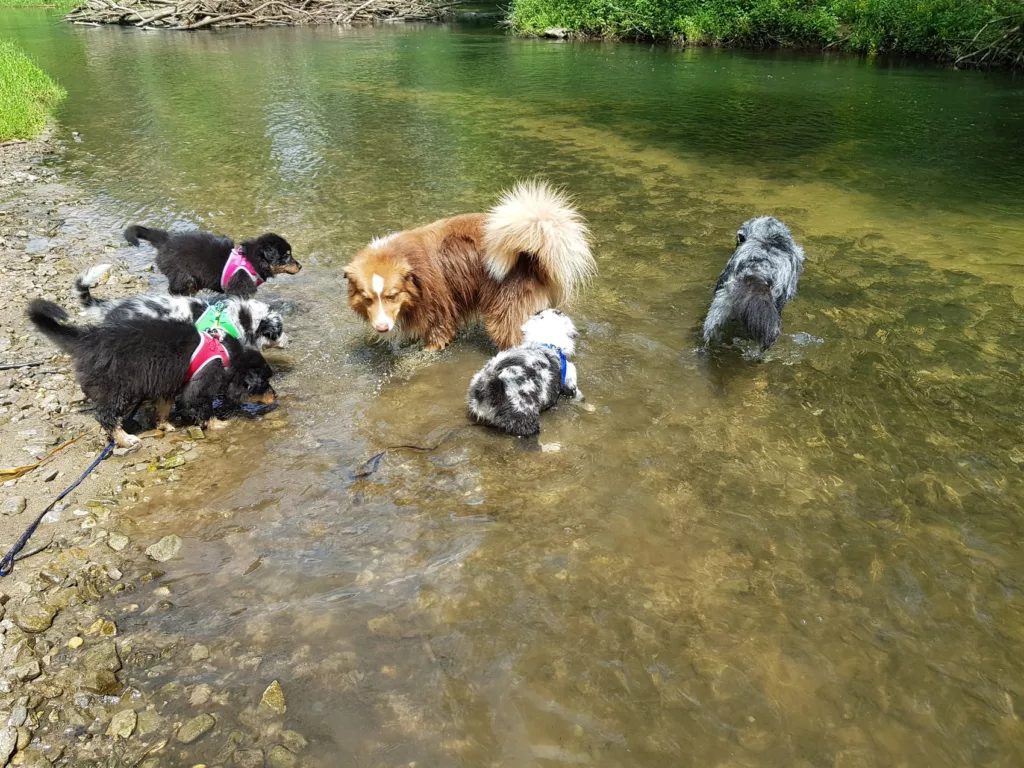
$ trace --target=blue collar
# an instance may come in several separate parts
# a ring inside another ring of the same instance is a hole
[[[567,370],[567,359],[561,348],[551,344],[540,344],[540,346],[552,349],[552,350],[556,351],[559,357],[561,373],[561,386],[565,387]]]

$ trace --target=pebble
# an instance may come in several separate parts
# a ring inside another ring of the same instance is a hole
[[[172,534],[164,537],[157,542],[146,549],[147,556],[158,562],[164,562],[174,557],[180,549],[182,545],[182,540],[176,535]]]
[[[117,635],[117,628],[115,623],[109,620],[100,618],[96,620],[88,629],[85,633],[89,636],[95,636],[112,637]]]
[[[267,688],[264,692],[261,698],[260,705],[261,710],[268,710],[277,714],[284,714],[286,710],[285,696],[279,682],[275,679]]]
[[[8,725],[18,728],[24,725],[27,719],[28,714],[27,707],[23,704],[14,707],[8,721]]]
[[[18,680],[25,681],[34,680],[40,676],[41,670],[39,662],[34,659],[22,665],[14,667],[13,671]]]
[[[130,541],[128,537],[122,534],[116,533],[111,533],[107,538],[107,545],[113,550],[119,552],[126,548]]]
[[[197,740],[215,726],[216,720],[211,714],[203,714],[195,717],[188,721],[179,728],[176,735],[179,742],[186,744],[191,744]],[[261,764],[262,762],[262,752],[261,754]]]
[[[0,514],[9,516],[14,515],[18,515],[25,511],[27,504],[27,498],[20,496],[13,496],[5,500],[0,510]]]
[[[78,636],[74,636],[67,641],[67,647],[74,649],[80,648],[84,642],[83,638]]]
[[[129,709],[118,712],[114,715],[106,731],[107,735],[112,736],[115,738],[128,739],[134,731],[137,723],[137,715],[134,710]]]
[[[121,686],[113,672],[106,670],[87,670],[82,676],[80,684],[81,688],[90,692],[103,695],[117,695],[121,690]]]
[[[190,653],[191,661],[196,662],[205,660],[210,658],[210,652],[206,646],[197,643],[191,648]]]
[[[50,628],[57,613],[57,609],[44,603],[33,602],[20,605],[12,611],[12,618],[15,624],[24,631],[30,633],[40,633]]]

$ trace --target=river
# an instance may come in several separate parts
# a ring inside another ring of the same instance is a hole
[[[308,738],[303,766],[717,766],[725,768],[1024,765],[1024,407],[1024,212],[1024,82],[1016,77],[855,58],[514,39],[482,25],[168,33],[64,26],[44,10],[0,14],[0,34],[18,40],[68,91],[57,130],[81,134],[58,163],[122,225],[196,226],[242,237],[272,230],[288,237],[305,270],[267,285],[266,295],[291,303],[289,349],[270,352],[282,405],[272,416],[211,435],[204,462],[126,511],[146,539],[177,533],[186,545],[146,586],[112,601],[122,626],[166,648],[208,647],[211,657],[186,667],[158,664],[130,684],[152,698],[177,686],[210,685],[217,730],[191,746],[175,744],[165,765],[213,764],[232,731],[249,734],[262,689],[280,679],[289,707],[283,724]],[[342,266],[369,238],[459,212],[486,209],[514,179],[541,174],[571,191],[592,228],[600,275],[572,312],[582,332],[576,364],[588,407],[564,403],[542,419],[541,446],[475,428],[458,431],[432,453],[392,452],[369,479],[352,478],[363,461],[389,444],[431,444],[464,423],[467,382],[492,352],[482,332],[470,332],[439,356],[369,345],[366,326],[347,309]],[[697,330],[740,223],[762,213],[786,220],[807,252],[806,270],[779,343],[759,364],[732,353],[697,355]],[[174,609],[143,615],[125,608],[165,586]],[[152,252],[126,248],[117,255],[142,268]],[[167,717],[195,714],[171,702]]]

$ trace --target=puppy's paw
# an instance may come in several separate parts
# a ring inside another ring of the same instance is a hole
[[[176,431],[176,427],[174,427],[170,422],[166,421],[160,423],[156,425],[156,429],[166,433],[167,432],[172,432]]]
[[[229,421],[223,420],[216,417],[209,418],[207,425],[207,429],[214,430],[224,429],[229,425]]]
[[[134,435],[127,433],[123,429],[119,429],[114,431],[112,436],[116,446],[130,452],[137,449],[141,444],[141,439]]]
[[[424,346],[424,352],[431,352],[431,353],[443,351],[447,347],[447,343],[439,343],[437,344],[430,344]]]

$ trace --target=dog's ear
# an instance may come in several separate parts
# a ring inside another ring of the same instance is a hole
[[[410,269],[404,276],[404,289],[409,295],[415,298],[419,298],[422,293],[422,285],[420,280],[416,273]]]
[[[746,234],[741,228],[736,234],[736,246],[738,247],[746,241]]]

